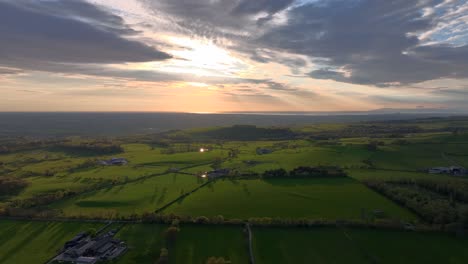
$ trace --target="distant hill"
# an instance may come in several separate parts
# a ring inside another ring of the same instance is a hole
[[[253,125],[265,127],[279,126],[283,127],[322,123],[336,123],[369,121],[402,120],[429,117],[442,117],[452,115],[448,113],[406,113],[389,114],[380,109],[380,112],[363,114],[349,113],[316,114],[312,113],[293,113],[221,114],[162,113],[111,112],[72,112],[68,113],[64,112],[16,113],[0,113],[0,137],[14,137],[21,136],[44,137],[83,136],[116,136],[153,133],[179,129],[186,129],[204,127],[225,127],[239,124],[246,125]]]

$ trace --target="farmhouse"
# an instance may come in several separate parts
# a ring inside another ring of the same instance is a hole
[[[428,171],[428,173],[433,174],[451,174],[456,176],[460,176],[467,175],[468,173],[468,172],[465,168],[457,166],[453,166],[449,167],[438,167],[430,168]]]
[[[432,174],[442,174],[449,173],[449,168],[447,167],[433,167],[435,168],[430,168],[428,172]]]
[[[168,169],[168,172],[174,172],[172,173],[176,172],[179,172],[180,170],[180,169],[176,167],[172,167]]]
[[[210,179],[213,179],[228,176],[230,172],[230,169],[224,168],[226,169],[220,169],[207,172],[204,174],[202,175],[204,175]]]
[[[468,174],[468,170],[465,169],[465,168],[457,166],[453,166],[449,168],[451,173],[452,174],[456,176],[461,176],[466,175]]]
[[[265,148],[258,148],[257,147],[256,152],[258,155],[262,155],[269,154],[273,152],[273,150]]]
[[[76,246],[79,242],[80,241],[88,235],[84,232],[77,234],[74,238],[69,241],[66,242],[64,246],[65,249],[70,248]]]
[[[112,260],[123,254],[127,249],[125,243],[114,238],[117,231],[113,230],[94,238],[85,233],[80,233],[68,242],[66,242],[61,252],[53,261],[74,263],[75,264],[93,264],[101,261]]]
[[[112,158],[109,160],[100,160],[98,163],[102,165],[108,166],[113,165],[124,165],[128,164],[128,161],[124,158]]]

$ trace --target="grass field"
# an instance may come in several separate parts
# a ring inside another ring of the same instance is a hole
[[[425,170],[432,167],[445,166],[445,167],[455,165],[450,154],[451,153],[459,155],[463,159],[464,155],[468,155],[468,147],[462,147],[456,144],[451,144],[449,142],[439,144],[425,143],[420,143],[403,146],[388,146],[382,147],[382,149],[375,152],[373,154],[370,158],[374,164],[375,167],[380,168],[407,170]]]
[[[165,247],[163,233],[167,227],[163,225],[149,224],[141,224],[137,225],[126,225],[119,231],[116,237],[126,242],[129,248],[125,254],[114,263],[120,264],[135,264],[154,263],[159,256],[160,248]]]
[[[208,226],[182,225],[176,239],[175,245],[169,247],[169,259],[171,264],[204,264],[209,257],[222,257],[234,263],[248,263],[248,250],[244,236],[242,227]],[[168,226],[152,224],[130,224],[123,227],[116,236],[126,242],[129,247],[127,253],[117,260],[115,264],[137,264],[154,263],[158,258],[161,247],[168,247],[165,244],[164,231]]]
[[[242,172],[262,172],[269,169],[283,168],[287,170],[293,169],[299,166],[337,165],[338,164],[343,167],[354,166],[363,166],[362,160],[366,159],[372,155],[361,146],[335,146],[319,147],[310,145],[304,145],[299,142],[298,147],[275,150],[273,153],[264,155],[256,155],[255,148],[241,151],[237,158],[231,160],[223,164],[224,167],[235,168]],[[247,165],[245,161],[254,161],[256,165]]]
[[[53,204],[52,208],[63,210],[63,214],[67,216],[74,216],[83,215],[90,216],[117,215],[129,215],[135,213],[152,212],[181,195],[182,193],[190,191],[203,183],[199,178],[190,175],[174,174],[166,174],[168,175],[159,176],[123,185],[108,188],[94,192],[88,193],[66,200]]]
[[[182,225],[176,243],[175,248],[170,249],[170,263],[175,264],[204,264],[208,258],[213,256],[218,257],[222,257],[234,263],[248,263],[248,252],[247,241],[245,238],[241,227],[204,226],[198,226]]]
[[[468,239],[440,233],[422,233],[365,229],[313,228],[309,229],[291,228],[253,228],[253,240],[256,263],[262,264],[291,263],[299,264],[320,263],[439,263],[457,264],[467,263],[468,253],[465,249],[468,245]],[[63,244],[78,233],[92,228],[99,229],[103,224],[68,222],[35,222],[0,220],[0,263],[5,264],[30,263],[44,263],[56,254]],[[246,241],[241,227],[182,225],[174,246],[169,248],[170,264],[204,264],[210,256],[223,257],[233,263],[248,263],[248,254]],[[152,224],[127,224],[118,232],[117,237],[127,243],[129,249],[123,256],[112,263],[121,264],[135,264],[154,263],[158,257],[160,249],[165,246],[163,232],[167,226]]]
[[[168,214],[172,213],[180,215],[211,216],[222,215],[227,218],[235,218],[246,219],[251,217],[313,218],[318,219],[360,219],[362,209],[372,210],[379,209],[385,211],[390,217],[409,219],[414,219],[413,215],[408,211],[394,204],[385,198],[368,189],[357,181],[347,178],[339,178],[337,179],[287,179],[259,180],[221,180],[207,186],[192,194],[179,203],[175,204],[163,211]]]
[[[447,234],[431,233],[419,233],[409,232],[356,229],[320,228],[312,229],[300,229],[292,228],[288,229],[256,228],[253,231],[254,250],[257,264],[274,264],[293,263],[298,264],[321,263],[386,263],[390,264],[397,263],[445,263],[456,264],[468,263],[468,251],[465,250],[468,245],[468,239],[460,239]]]
[[[57,250],[61,248],[65,242],[72,238],[78,233],[82,231],[86,231],[90,228],[98,228],[103,225],[98,224],[71,222],[64,223],[50,222],[32,222],[18,221],[0,220],[0,263],[5,264],[40,263],[44,263],[56,254]]]

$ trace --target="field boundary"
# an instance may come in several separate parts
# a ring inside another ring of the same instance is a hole
[[[346,232],[345,228],[338,226],[338,228],[342,231],[344,235],[349,241],[353,245],[358,249],[364,257],[370,261],[370,263],[374,264],[379,263],[375,257],[368,253],[369,252],[365,249],[356,241]]]
[[[173,200],[159,208],[154,211],[156,214],[161,212],[175,203],[185,198],[202,188],[208,185],[209,184],[213,183],[217,180],[212,180],[204,183],[192,190],[192,191],[185,193],[182,195]]]
[[[89,194],[106,189],[133,183],[157,177],[163,176],[174,173],[181,173],[179,172],[175,172],[167,171],[160,173],[156,173],[144,176],[134,179],[129,180],[124,182],[112,183],[103,185],[96,188],[91,189],[81,192],[65,197],[65,199],[61,199],[56,201],[54,201],[48,204],[36,207],[37,208],[42,208],[50,206],[56,203],[62,202],[69,199],[77,197],[81,195]],[[209,163],[195,164],[181,168],[180,170],[183,170],[195,167],[207,165],[213,163],[211,162]]]
[[[248,235],[248,242],[249,252],[250,264],[255,264],[254,252],[253,249],[252,235],[251,226],[250,228],[250,223],[246,223],[245,225]]]

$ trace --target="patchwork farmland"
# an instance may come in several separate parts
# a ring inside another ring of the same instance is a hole
[[[60,252],[66,252],[65,244],[82,231],[91,234],[104,227],[108,230],[116,230],[115,239],[125,242],[126,252],[110,263],[151,263],[164,259],[172,263],[249,263],[253,259],[258,263],[401,263],[409,260],[414,263],[465,263],[468,257],[462,249],[468,242],[464,236],[468,204],[468,178],[462,175],[428,173],[432,167],[464,168],[468,154],[468,137],[462,133],[452,133],[442,125],[436,131],[428,130],[425,121],[412,121],[418,132],[402,134],[397,137],[386,130],[403,129],[407,124],[389,126],[385,123],[321,125],[287,129],[270,128],[276,132],[254,127],[208,128],[120,138],[102,142],[97,139],[65,139],[32,146],[18,144],[7,153],[0,154],[0,212],[3,219],[0,223],[0,263],[45,263]],[[245,134],[240,137],[232,132],[241,129]],[[262,133],[275,136],[263,138]]]

